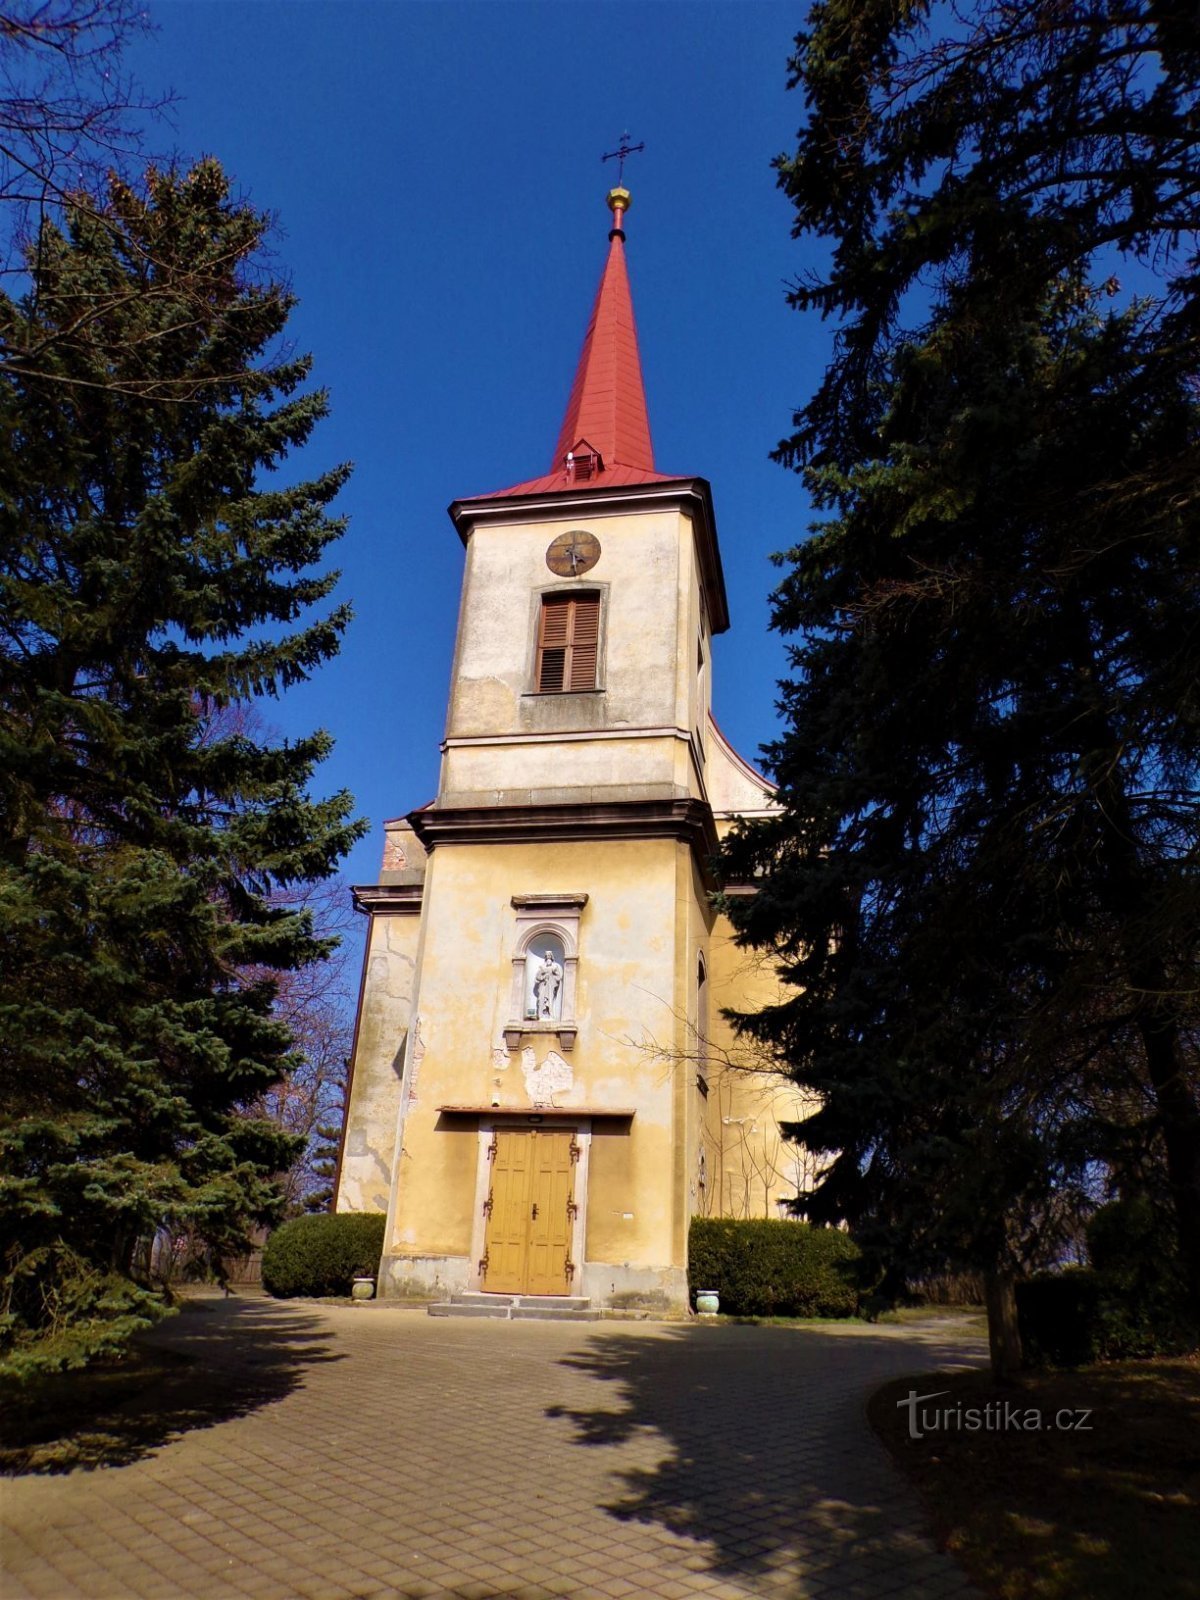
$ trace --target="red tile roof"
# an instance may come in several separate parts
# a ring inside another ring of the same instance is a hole
[[[508,487],[480,495],[464,497],[471,500],[481,500],[551,493],[567,490],[597,490],[609,487],[624,487],[662,482],[677,482],[689,475],[659,473],[620,465],[610,466],[605,457],[605,470],[585,481],[564,469]]]
[[[577,441],[587,440],[603,459],[606,468],[619,466],[654,472],[654,463],[622,229],[612,229],[608,256],[587,329],[573,385],[552,461],[552,471],[558,468]]]
[[[574,489],[633,486],[639,484],[678,481],[681,475],[656,473],[624,247],[623,213],[616,213],[608,252],[551,466],[548,474],[473,499],[498,498]],[[587,475],[577,473],[567,466],[567,454],[579,444],[599,456],[604,470]]]

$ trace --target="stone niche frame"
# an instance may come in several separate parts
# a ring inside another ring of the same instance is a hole
[[[589,895],[580,892],[514,894],[510,900],[516,913],[515,942],[512,960],[512,983],[509,1020],[504,1027],[505,1046],[511,1052],[520,1048],[522,1036],[536,1034],[557,1034],[562,1052],[571,1053],[577,1035],[576,1008],[579,922]],[[535,1021],[524,1017],[526,957],[538,938],[551,934],[562,942],[564,954],[564,974],[559,1018],[552,1021]]]

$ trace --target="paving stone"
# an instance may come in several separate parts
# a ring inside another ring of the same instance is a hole
[[[155,1342],[185,1354],[211,1379],[211,1415],[154,1418],[162,1431],[118,1468],[8,1481],[0,1511],[5,1600],[487,1600],[631,1600],[741,1600],[969,1600],[972,1591],[958,1568],[923,1535],[919,1508],[866,1428],[864,1395],[889,1378],[972,1356],[969,1347],[914,1328],[830,1330],[680,1325],[424,1319],[383,1304],[364,1317],[360,1309],[232,1298],[187,1311],[155,1331]],[[261,1401],[252,1393],[252,1374],[265,1374]]]

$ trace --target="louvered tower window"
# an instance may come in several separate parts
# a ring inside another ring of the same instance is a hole
[[[597,688],[597,680],[600,598],[598,594],[574,594],[570,595],[548,595],[543,598],[539,627],[537,666],[537,690],[544,693],[590,690]]]

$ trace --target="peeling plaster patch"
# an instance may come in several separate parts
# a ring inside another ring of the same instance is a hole
[[[555,1094],[568,1092],[574,1085],[572,1066],[555,1050],[550,1050],[541,1066],[537,1065],[535,1052],[532,1046],[525,1046],[522,1051],[522,1069],[527,1093],[532,1104],[553,1106]]]
[[[507,1071],[511,1058],[505,1047],[493,1048],[492,1055],[492,1071],[497,1072]]]
[[[407,929],[389,926],[385,929],[386,957],[376,957],[386,961],[386,988],[389,999],[411,1000],[416,959],[408,949],[396,947],[407,939]],[[379,977],[372,968],[372,978]]]
[[[418,1015],[414,1020],[412,1031],[412,1063],[409,1081],[408,1097],[410,1105],[417,1103],[417,1087],[419,1074],[426,1048],[421,1031],[423,1019]]]
[[[381,951],[372,955],[369,962],[367,983],[364,993],[364,1018],[369,1018],[372,1026],[381,1029],[390,1029],[390,1020],[398,1009],[403,1014],[407,1012],[413,990],[413,962],[411,958],[394,951]]]

